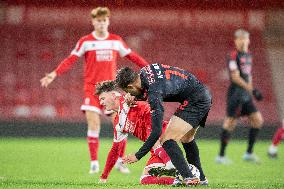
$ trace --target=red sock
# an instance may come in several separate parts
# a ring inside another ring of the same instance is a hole
[[[99,143],[99,139],[98,137],[94,137],[88,136],[87,138],[89,149],[89,150],[91,161],[98,160],[98,153]]]
[[[275,133],[272,140],[272,144],[275,146],[277,146],[281,141],[284,137],[284,127],[282,127],[278,129]]]
[[[140,183],[143,185],[154,184],[165,185],[169,185],[173,184],[173,183],[175,179],[170,177],[156,177],[152,176],[148,175],[150,176],[145,176],[140,179]]]
[[[165,164],[171,160],[167,153],[166,152],[161,145],[159,148],[158,146],[155,150],[154,148],[154,154],[160,158],[161,158],[161,159],[163,162]]]
[[[121,148],[119,153],[119,157],[122,157],[120,158],[124,157],[126,148],[127,139],[123,139],[125,140],[121,141],[122,145],[121,143]]]

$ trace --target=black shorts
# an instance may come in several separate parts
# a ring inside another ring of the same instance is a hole
[[[183,101],[183,102],[176,111],[174,115],[182,119],[188,123],[194,128],[196,128],[199,126],[204,127],[206,122],[207,117],[212,104],[212,98],[210,92],[206,88],[201,91],[198,92],[195,99],[187,99]]]
[[[258,111],[255,105],[254,105],[252,97],[246,92],[244,91],[240,91],[239,89],[235,89],[229,88],[228,94],[227,97],[227,106],[226,110],[228,118],[229,117],[234,117],[245,116],[249,115]]]

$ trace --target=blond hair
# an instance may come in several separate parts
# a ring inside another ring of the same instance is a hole
[[[234,34],[235,38],[235,39],[241,37],[248,37],[249,39],[249,34],[250,36],[249,32],[243,29],[240,29],[236,30]]]
[[[91,17],[94,18],[101,16],[105,16],[110,17],[110,10],[106,7],[98,7],[94,9],[91,11]]]

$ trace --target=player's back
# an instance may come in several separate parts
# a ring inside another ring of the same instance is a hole
[[[155,63],[157,64],[152,64],[141,69],[141,76],[142,84],[146,89],[149,93],[153,92],[157,94],[161,94],[163,98],[163,101],[174,102],[181,102],[189,98],[195,98],[198,92],[204,88],[203,84],[192,74],[182,69],[176,67]]]

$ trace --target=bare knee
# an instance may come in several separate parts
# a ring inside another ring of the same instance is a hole
[[[194,140],[195,135],[198,128],[193,129],[195,128],[192,129],[182,137],[180,141],[183,143],[188,143]]]
[[[226,117],[223,123],[223,129],[230,131],[233,131],[237,123],[237,119],[233,117]]]
[[[261,128],[263,124],[263,118],[260,112],[254,112],[256,113],[251,113],[253,114],[249,115],[249,119],[252,127],[255,128]]]

